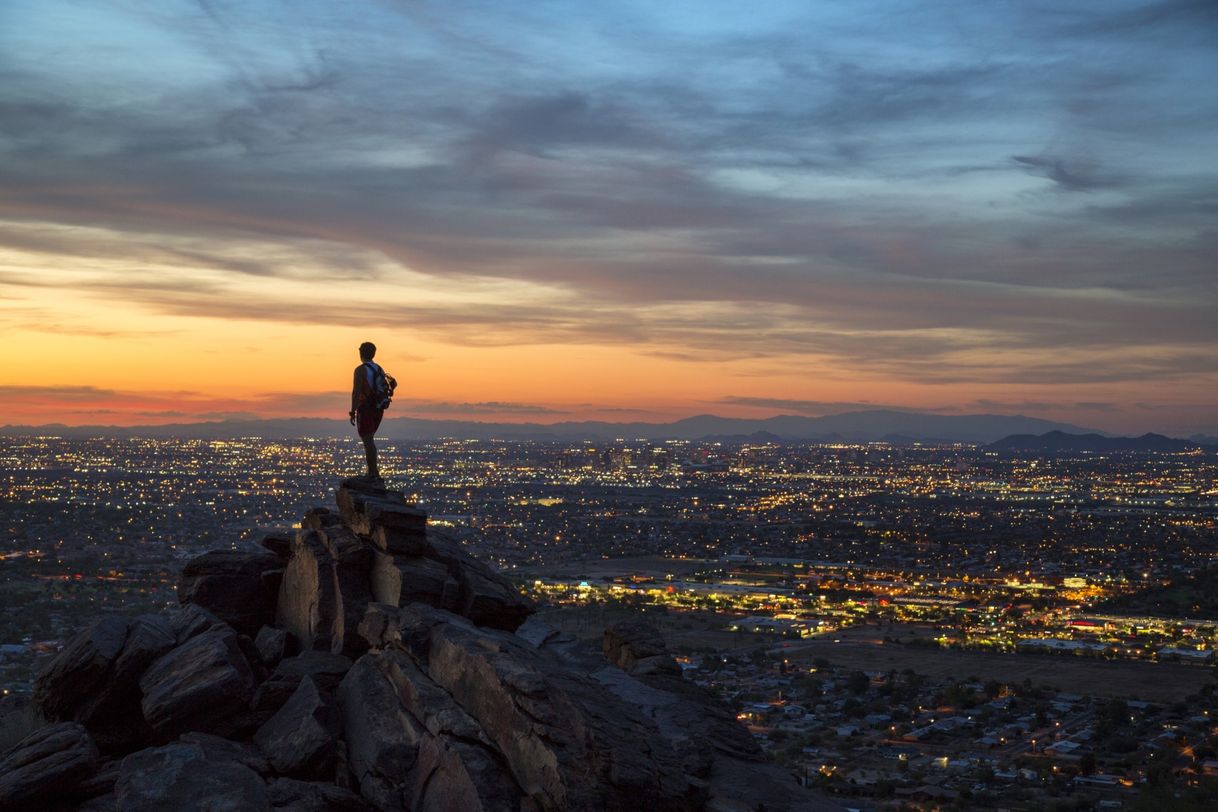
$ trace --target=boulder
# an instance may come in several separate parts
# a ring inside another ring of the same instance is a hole
[[[264,626],[259,631],[254,641],[258,652],[259,659],[270,668],[274,668],[289,651],[289,642],[295,642],[286,631],[268,626]]]
[[[114,786],[118,775],[121,759],[114,759],[103,763],[89,776],[80,781],[72,793],[72,799],[81,801],[108,796],[113,796]]]
[[[402,706],[394,687],[377,666],[376,655],[366,654],[358,660],[341,682],[337,691],[337,700],[342,715],[344,736],[348,744],[348,761],[352,775],[362,797],[376,809],[386,811],[408,809],[410,790],[405,784],[417,759],[419,726]]]
[[[374,549],[345,527],[337,526],[324,531],[324,541],[332,553],[334,576],[339,602],[339,620],[336,626],[338,637],[332,641],[331,652],[356,656],[364,652],[363,641],[357,633],[358,625],[368,604],[373,601],[370,578],[374,557]]]
[[[78,717],[92,732],[99,746],[106,751],[126,751],[143,742],[148,736],[148,729],[141,714],[139,680],[151,664],[177,645],[176,634],[168,617],[158,614],[138,616],[130,625],[125,643],[105,681],[83,704]]]
[[[327,507],[315,507],[307,510],[302,523],[302,527],[310,529],[323,530],[329,527],[337,526],[342,524],[342,516],[331,512]]]
[[[78,723],[64,722],[45,726],[25,737],[0,757],[0,810],[41,810],[55,800],[72,794],[81,782],[93,772],[98,763],[99,751],[85,727]]]
[[[130,622],[122,618],[107,616],[94,621],[72,638],[38,675],[34,683],[33,698],[47,718],[56,721],[66,720],[79,721],[88,714],[90,697],[103,688],[114,664],[125,644]]]
[[[260,684],[270,676],[272,670],[262,661],[260,652],[253,639],[244,634],[237,634],[237,641],[240,649],[251,669],[256,684]]]
[[[378,666],[396,688],[402,705],[427,732],[420,739],[414,777],[413,808],[423,810],[465,809],[470,810],[518,810],[523,794],[499,757],[494,744],[478,723],[458,705],[448,693],[428,677],[409,656],[402,652],[391,650],[380,655]]]
[[[606,658],[624,671],[635,673],[681,675],[681,668],[668,652],[666,644],[660,632],[647,622],[639,620],[629,620],[616,623],[605,630],[603,634],[602,649]]]
[[[157,659],[178,645],[177,632],[168,616],[157,614],[147,614],[136,617],[130,626],[124,646],[115,662],[111,677],[111,681],[134,682]]]
[[[371,580],[373,598],[376,602],[394,605],[415,602],[420,602],[457,612],[461,603],[461,589],[459,581],[451,575],[447,566],[441,562],[421,556],[393,556],[383,553],[376,553]]]
[[[499,573],[465,553],[457,540],[435,530],[429,536],[436,560],[444,564],[450,575],[459,582],[459,595],[455,607],[437,604],[431,601],[424,601],[440,608],[449,609],[468,618],[478,625],[514,632],[533,612],[532,604],[521,593],[518,587]],[[410,601],[404,589],[401,604]]]
[[[233,631],[224,626],[197,635],[160,658],[145,672],[139,683],[143,696],[141,704],[144,718],[158,733],[167,736],[193,730],[216,733],[222,735],[234,733],[249,722],[241,718],[254,694],[255,684],[251,669]]]
[[[258,729],[254,739],[275,770],[281,774],[316,778],[333,776],[336,744],[342,726],[338,710],[331,698],[320,692],[312,677],[304,676],[294,693],[273,717]]]
[[[74,637],[39,675],[35,685],[35,698],[48,718],[77,720],[90,729],[97,744],[105,751],[122,750],[148,735],[140,710],[139,678],[150,664],[176,645],[176,635],[169,617],[163,614],[148,614],[129,622],[115,618],[102,618]]]
[[[409,529],[379,525],[374,527],[370,536],[372,542],[379,550],[394,555],[419,556],[426,556],[434,552],[428,538],[424,516],[424,524],[416,529]]]
[[[359,627],[358,631],[370,648],[379,649],[387,647],[401,641],[399,626],[400,617],[396,604],[373,603],[369,605]]]
[[[74,812],[123,812],[118,805],[117,796],[112,792],[104,795],[91,798],[74,807]]]
[[[266,787],[258,774],[240,762],[222,757],[212,757],[198,744],[178,742],[163,746],[142,750],[123,758],[115,786],[117,806],[125,812],[161,812],[165,810],[203,809],[230,812],[265,812],[271,808]]]
[[[341,636],[342,625],[340,599],[334,576],[333,557],[320,531],[305,529],[297,533],[293,544],[292,555],[286,566],[277,603],[275,626],[290,632],[301,650],[330,650],[334,639]]]
[[[350,748],[350,766],[363,795],[378,809],[451,810],[518,812],[523,794],[505,768],[486,734],[443,690],[430,681],[406,654],[398,651],[387,651],[361,657],[338,690]]]
[[[304,781],[290,778],[276,778],[268,785],[268,795],[272,809],[296,812],[361,812],[370,808],[366,802],[354,792],[328,783]]]
[[[281,660],[269,678],[259,686],[251,702],[251,708],[256,711],[273,713],[285,704],[296,690],[304,677],[309,676],[323,692],[332,692],[353,664],[346,656],[317,651],[305,651],[298,655]]]
[[[256,746],[197,731],[182,734],[177,741],[180,743],[196,745],[202,749],[206,759],[210,761],[235,761],[264,776],[272,772],[270,762]]]
[[[210,611],[202,606],[192,603],[168,610],[165,614],[174,633],[177,644],[181,644],[192,637],[211,629],[225,624]]]
[[[731,708],[697,685],[671,673],[647,673],[646,664],[668,655],[653,653],[664,643],[658,632],[645,625],[633,629],[615,628],[605,638],[612,642],[604,648],[620,656],[619,642],[634,640],[637,651],[649,655],[635,662],[631,673],[605,663],[605,658],[591,646],[531,619],[517,631],[517,636],[537,646],[542,653],[594,678],[606,694],[616,697],[654,721],[661,735],[680,756],[685,772],[706,796],[706,809],[718,812],[747,812],[761,805],[774,812],[839,812],[843,808],[800,786],[784,768],[769,761],[753,736],[737,722]]]
[[[261,546],[282,560],[286,560],[290,557],[292,549],[293,539],[292,535],[287,533],[272,533],[264,536],[260,542]]]
[[[533,611],[531,604],[522,596],[518,588],[507,579],[470,557],[460,569],[461,594],[458,612],[478,625],[509,631],[514,631]]]
[[[427,517],[425,511],[407,503],[402,493],[375,486],[355,479],[349,479],[342,482],[336,493],[336,498],[344,524],[359,535],[371,536],[377,526],[416,536],[425,532]]]
[[[178,584],[179,603],[201,605],[238,631],[250,635],[255,635],[260,627],[273,622],[279,580],[282,575],[283,561],[272,553],[250,552],[231,550],[215,550],[203,554],[186,563]]]

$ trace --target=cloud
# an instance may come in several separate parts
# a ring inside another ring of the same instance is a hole
[[[847,402],[808,400],[739,396],[727,396],[714,402],[725,405],[770,408],[803,415],[820,416],[852,411],[891,409],[910,411],[921,411],[903,406],[883,405],[865,401]]]
[[[455,402],[404,400],[399,399],[394,402],[395,411],[398,407],[415,414],[508,415],[560,415],[568,412],[534,404],[495,401],[475,402]]]
[[[0,397],[8,401],[102,401],[117,398],[119,394],[113,390],[91,386],[52,386],[30,385],[0,385]]]
[[[1119,182],[1115,177],[1104,172],[1096,161],[1085,159],[1069,159],[1051,156],[1015,155],[1011,158],[1016,164],[1027,169],[1032,173],[1050,180],[1063,190],[1085,192],[1118,186]]]
[[[1215,177],[1207,138],[1218,94],[1201,81],[1214,56],[1195,32],[1214,16],[1202,3],[1179,1],[1048,13],[1012,5],[865,3],[848,11],[828,6],[689,20],[680,12],[598,6],[582,21],[490,6],[440,12],[410,3],[298,8],[278,17],[257,4],[114,11],[102,27],[89,14],[29,13],[29,24],[0,34],[8,58],[0,80],[1,246],[66,261],[42,280],[7,271],[0,279],[9,288],[68,285],[97,297],[136,302],[166,314],[281,322],[401,326],[438,340],[473,346],[613,344],[689,362],[779,358],[876,376],[928,382],[1082,383],[1213,374],[1205,353],[1218,337],[1212,256]],[[545,297],[507,303],[494,293],[459,302],[423,300],[418,291],[490,280],[545,290]],[[79,42],[79,51],[140,57],[89,63],[48,58],[62,41]],[[81,258],[127,263],[122,273],[82,267]],[[274,296],[245,295],[260,283]]]
[[[1054,408],[1054,404],[1043,401],[1003,401],[986,398],[981,398],[973,401],[968,408],[990,410],[1002,412],[1015,411],[1041,412]]]
[[[1122,411],[1122,407],[1117,404],[1109,402],[1093,402],[1085,401],[1083,402],[1076,402],[1072,405],[1076,408],[1107,413],[1116,413]]]
[[[196,419],[205,420],[232,421],[238,421],[253,420],[268,417],[266,413],[241,410],[217,410],[215,411],[202,411],[190,416]]]

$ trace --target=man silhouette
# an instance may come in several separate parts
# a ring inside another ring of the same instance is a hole
[[[361,363],[354,371],[350,417],[351,424],[357,427],[357,432],[364,445],[368,470],[365,479],[372,482],[381,481],[378,466],[377,451],[374,441],[374,435],[383,419],[385,398],[383,403],[378,403],[377,381],[382,377],[387,383],[390,394],[396,386],[396,381],[385,373],[381,367],[373,361],[377,347],[370,342],[364,342],[359,348]]]

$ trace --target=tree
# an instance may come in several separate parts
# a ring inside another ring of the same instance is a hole
[[[1110,701],[1104,708],[1104,717],[1114,728],[1118,728],[1129,723],[1129,708],[1127,702],[1123,699],[1118,698]]]

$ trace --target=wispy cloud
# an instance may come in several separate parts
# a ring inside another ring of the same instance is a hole
[[[425,415],[509,415],[513,416],[532,415],[561,415],[567,413],[561,410],[534,404],[493,401],[477,402],[441,402],[398,399],[394,404],[395,412],[399,409],[412,414]]]
[[[820,416],[850,411],[889,409],[897,409],[912,410],[906,407],[878,404],[864,401],[856,402],[844,402],[737,396],[730,396],[719,399],[716,403],[731,406],[745,406],[779,410],[790,413],[813,416]]]

